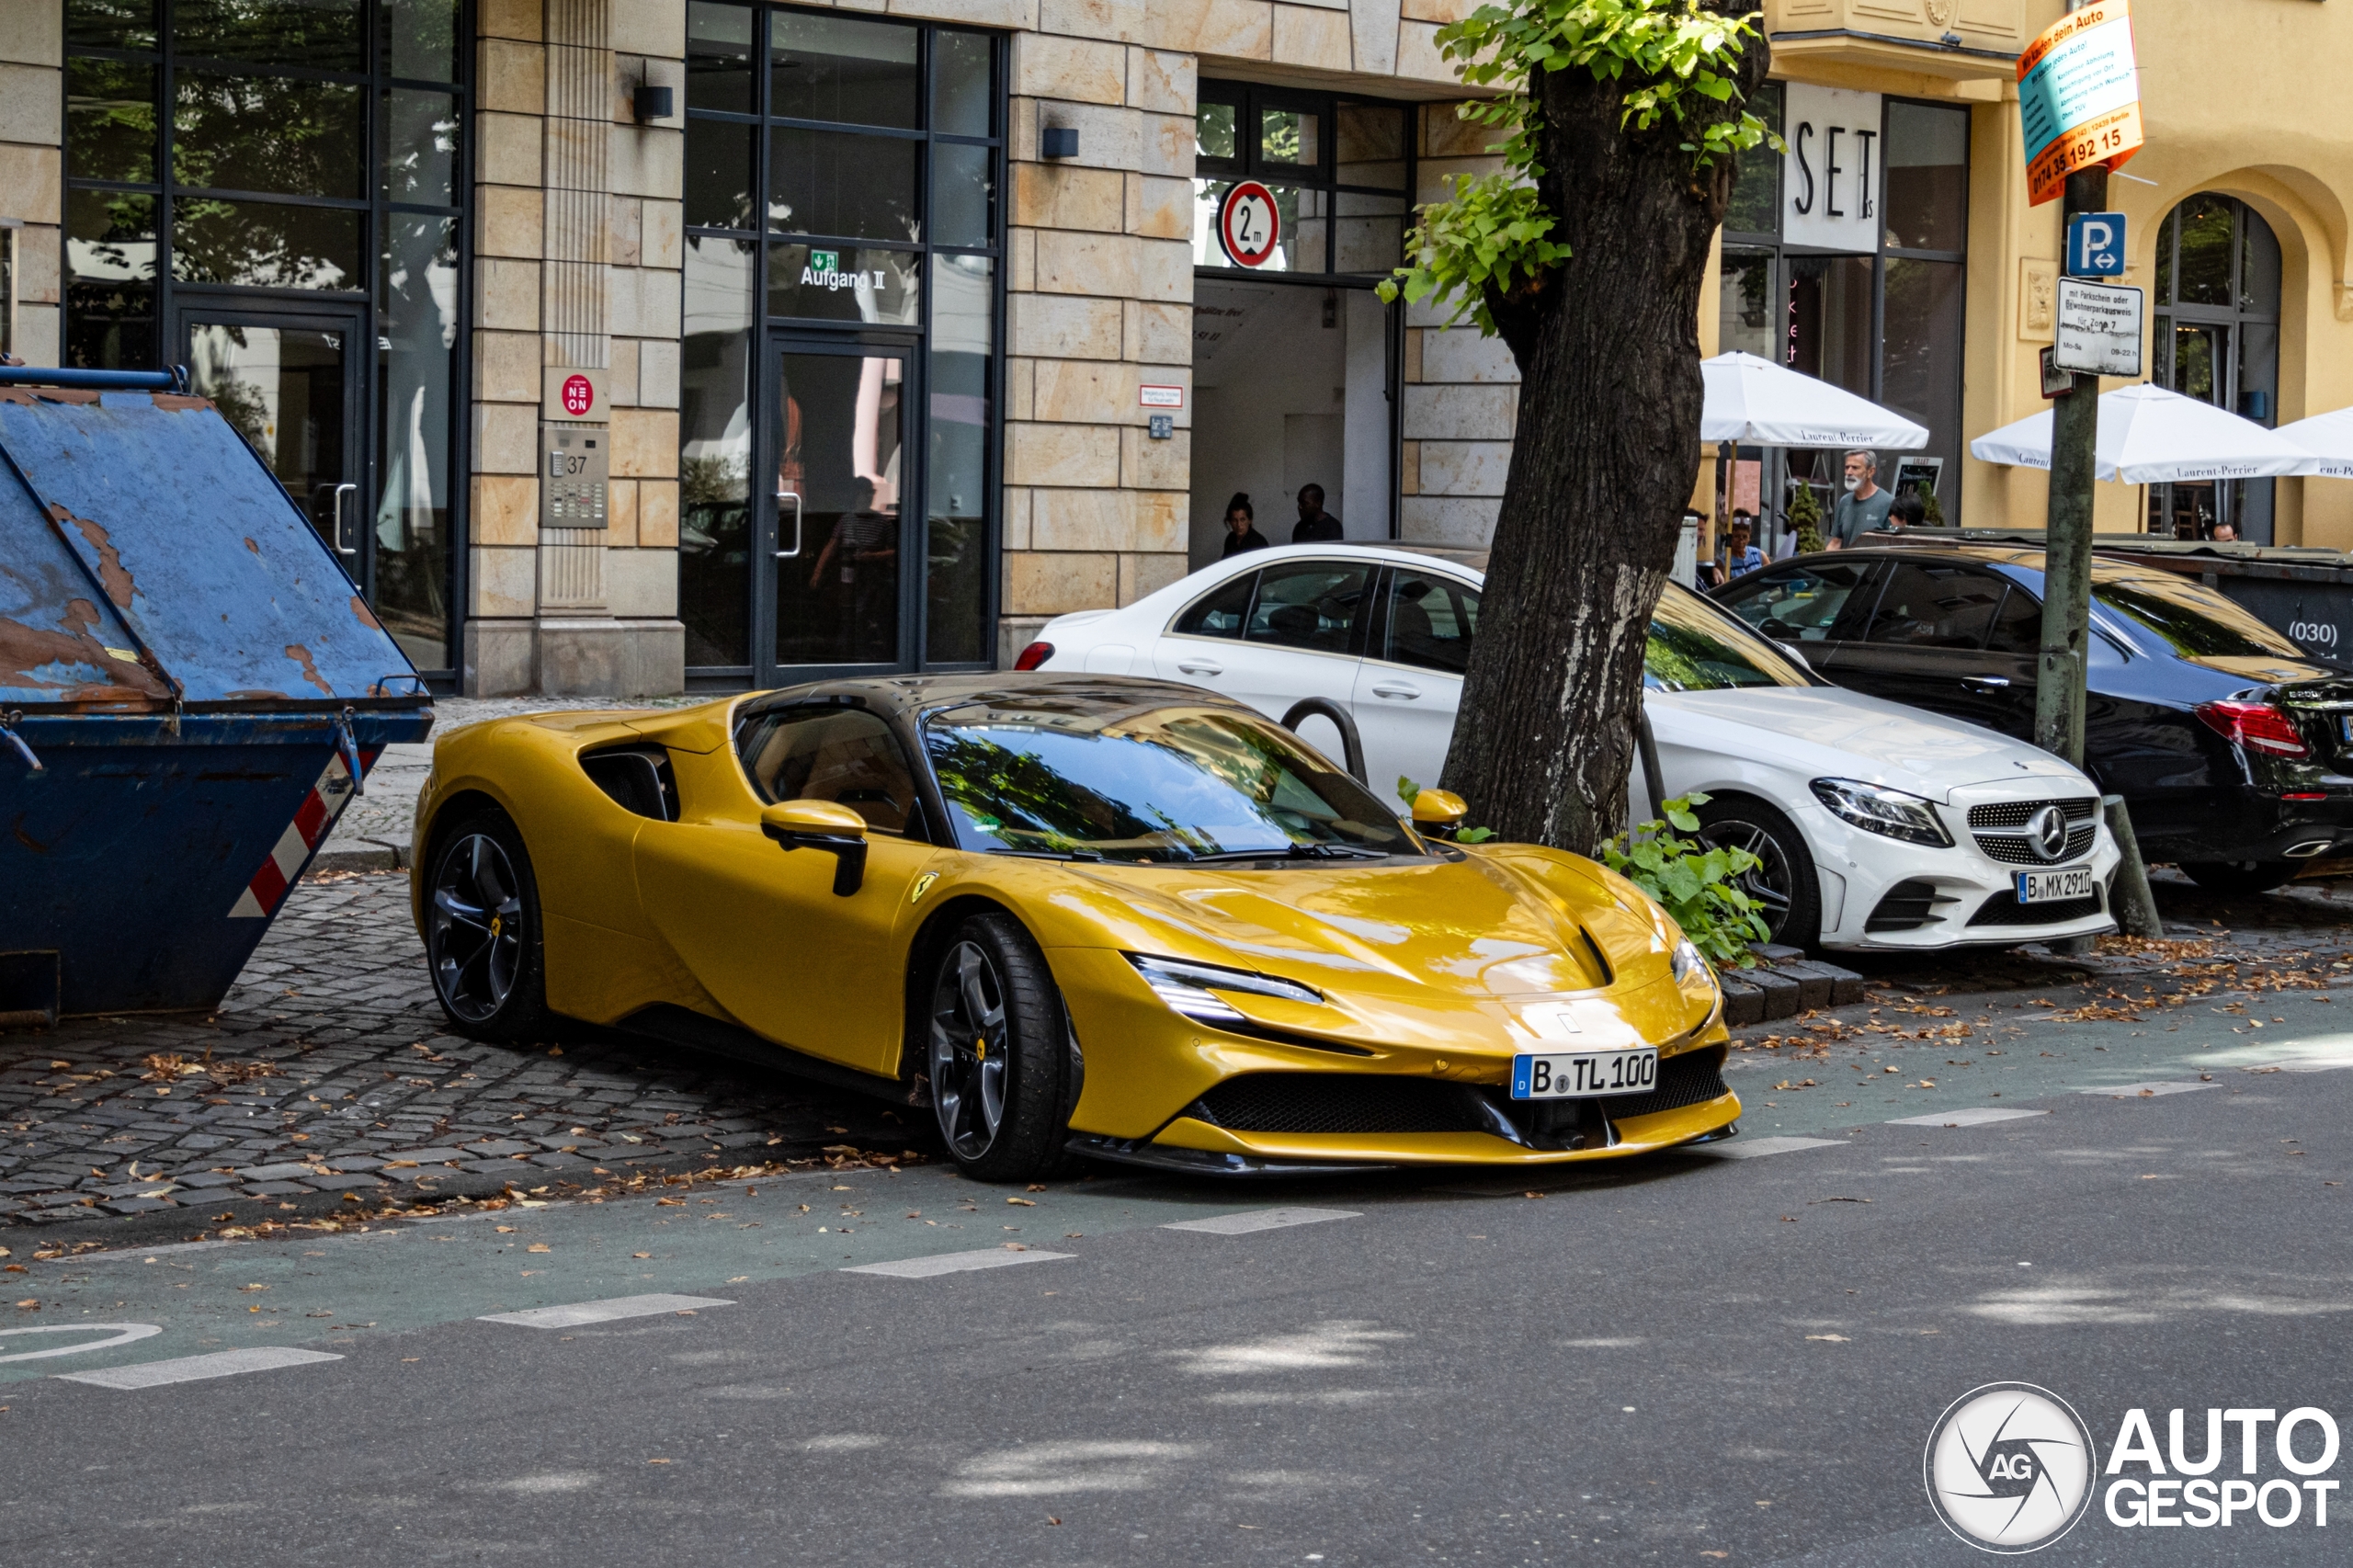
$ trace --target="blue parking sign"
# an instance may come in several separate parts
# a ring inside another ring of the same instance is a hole
[[[2078,214],[2068,222],[2066,274],[2081,278],[2120,277],[2125,271],[2126,222],[2124,214],[2115,212]]]

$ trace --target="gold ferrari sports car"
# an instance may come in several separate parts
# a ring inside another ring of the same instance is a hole
[[[568,1018],[742,1058],[931,1109],[955,1162],[983,1180],[1033,1179],[1086,1157],[1216,1176],[1454,1164],[1529,1165],[1619,1156],[1732,1135],[1741,1107],[1721,1076],[1727,1041],[1713,972],[1662,911],[1631,884],[1586,859],[1538,846],[1449,843],[1452,821],[1406,823],[1289,730],[1197,688],[1138,678],[1038,674],[840,680],[665,711],[577,712],[482,722],[441,739],[417,810],[414,909],[439,999],[456,1030],[481,1040],[529,1043]]]

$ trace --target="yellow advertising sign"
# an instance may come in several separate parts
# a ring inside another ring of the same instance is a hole
[[[2062,196],[2067,176],[2094,165],[2117,169],[2144,144],[2129,0],[2094,0],[2046,29],[2018,60],[2020,108],[2031,204],[2040,205]]]

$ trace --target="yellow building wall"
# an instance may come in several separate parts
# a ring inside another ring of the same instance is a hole
[[[2157,233],[2171,209],[2199,191],[2217,191],[2243,199],[2269,222],[2281,242],[2283,285],[2278,424],[2353,405],[2353,120],[2313,91],[2322,62],[2353,62],[2353,6],[2295,0],[2145,0],[2133,16],[2147,144],[2110,182],[2110,208],[2126,215],[2131,236],[2125,283],[2154,290]],[[1793,35],[1775,49],[1775,77],[1972,104],[1970,267],[1963,366],[1964,436],[1970,439],[2040,410],[2039,349],[2050,342],[2047,293],[2063,251],[2060,203],[2028,204],[2013,67],[1935,46],[1949,27],[1973,50],[2013,52],[2063,14],[2062,0],[1767,0],[1767,32]],[[2047,474],[1962,458],[1961,524],[1972,527],[2041,527],[2046,517]],[[2353,481],[2286,479],[2278,482],[2277,542],[2353,550]],[[2096,525],[2104,531],[2138,529],[2144,509],[2138,486],[2100,485]]]

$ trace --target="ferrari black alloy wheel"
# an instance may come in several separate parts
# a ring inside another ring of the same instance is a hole
[[[533,1036],[544,1021],[544,982],[536,887],[520,835],[506,815],[493,812],[463,821],[441,837],[432,865],[426,925],[428,962],[438,997],[454,1028],[470,1038],[509,1044]]]
[[[1721,797],[1696,808],[1701,824],[1697,838],[1707,846],[1745,849],[1761,862],[1737,880],[1740,889],[1763,905],[1759,913],[1771,930],[1768,940],[1812,949],[1821,941],[1819,884],[1810,852],[1797,828],[1783,813],[1762,801],[1744,797]]]
[[[1042,955],[1019,924],[1006,915],[973,915],[960,925],[938,949],[929,990],[927,1071],[938,1124],[951,1155],[967,1174],[987,1180],[1027,1180],[1063,1165],[1061,1146],[1066,1135],[1063,1097],[1068,1030],[1060,998]]]

